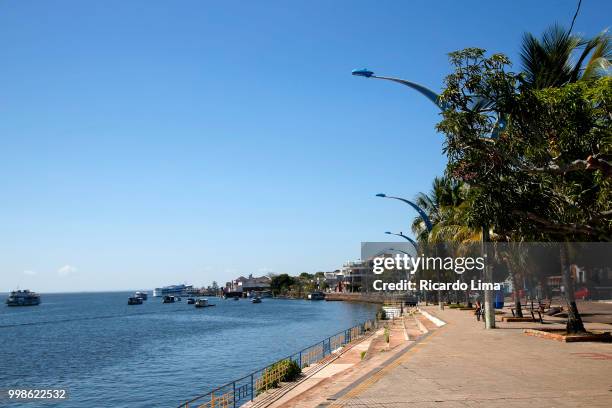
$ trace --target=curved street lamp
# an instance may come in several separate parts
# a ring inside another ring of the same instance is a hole
[[[398,236],[403,238],[410,242],[418,253],[418,244],[411,238],[405,235],[400,231],[399,233],[393,233],[389,231],[386,231],[385,234]]]
[[[395,199],[403,202],[409,205],[417,211],[425,223],[428,231],[431,232],[433,226],[426,212],[417,205],[411,201],[400,197],[388,196],[384,193],[380,193],[375,195],[378,196],[376,197]]]
[[[364,68],[362,69],[355,69],[350,73],[354,76],[358,76],[366,78],[372,78],[385,80],[395,82],[409,87],[420,93],[432,102],[442,111],[447,109],[448,105],[440,100],[440,95],[426,87],[417,83],[399,78],[380,76],[375,75],[373,71]],[[497,119],[489,136],[492,139],[496,139],[501,131],[506,127],[507,119],[502,115],[498,113]],[[481,97],[475,96],[473,100],[473,106],[485,105],[490,102]]]
[[[442,110],[445,110],[445,105],[440,101],[440,97],[438,94],[426,87],[416,83],[402,79],[390,77],[380,76],[375,75],[373,72],[365,68],[363,69],[356,69],[351,72],[355,76],[359,76],[367,78],[372,78],[386,80],[402,84],[411,88],[422,94]]]

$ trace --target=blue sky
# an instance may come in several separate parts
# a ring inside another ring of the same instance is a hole
[[[359,257],[360,242],[385,240],[384,230],[407,231],[414,213],[407,205],[373,197],[378,191],[409,197],[428,189],[434,176],[443,173],[442,137],[433,130],[439,118],[434,104],[397,84],[351,77],[352,68],[367,67],[379,73],[411,79],[439,91],[449,69],[446,52],[473,46],[508,54],[516,63],[522,32],[540,33],[555,20],[569,26],[577,1],[270,1],[11,1],[0,2],[0,135],[2,142],[0,153],[0,274],[3,292],[18,286],[40,291],[138,289],[183,282],[201,285],[249,274],[334,270],[347,260]],[[591,36],[610,25],[612,2],[585,0],[574,30]]]

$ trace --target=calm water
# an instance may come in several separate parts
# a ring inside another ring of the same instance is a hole
[[[173,407],[183,401],[273,362],[337,332],[374,316],[376,310],[371,305],[340,302],[318,302],[265,299],[258,305],[246,300],[235,301],[209,298],[216,307],[197,309],[183,301],[172,304],[162,304],[160,299],[150,297],[143,305],[127,306],[128,293],[84,293],[80,294],[43,294],[41,306],[31,307],[0,307],[0,389],[15,387],[48,388],[66,388],[70,399],[58,404],[27,403],[25,407],[46,406],[66,407]]]

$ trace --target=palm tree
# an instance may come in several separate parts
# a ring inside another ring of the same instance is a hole
[[[536,38],[532,33],[526,33],[523,37],[521,54],[524,76],[524,84],[532,88],[541,89],[551,87],[558,87],[571,82],[594,79],[609,74],[612,56],[612,43],[609,34],[605,31],[588,40],[576,35],[572,35],[570,31],[565,29],[559,25],[555,24],[548,28],[543,34],[541,39]]]
[[[462,184],[447,177],[436,177],[433,182],[431,191],[428,193],[419,193],[414,200],[416,204],[426,212],[432,224],[434,230],[436,229],[436,225],[448,217],[447,211],[447,207],[454,207],[459,205],[463,201]],[[414,219],[412,225],[412,229],[418,241],[423,242],[432,242],[430,238],[430,232],[427,228],[423,219],[419,216]]]
[[[441,243],[452,243],[465,244],[479,242],[481,238],[481,232],[470,227],[467,222],[467,213],[470,203],[466,200],[467,186],[448,177],[436,177],[433,182],[431,191],[427,193],[419,193],[414,202],[427,213],[432,225],[432,230],[428,229],[421,217],[417,217],[413,220],[412,229],[418,241],[425,247],[429,244],[436,245],[435,251],[439,255],[439,251],[446,252],[457,252],[453,245],[436,246]],[[466,303],[471,304],[466,292]],[[440,276],[438,271],[438,281]]]

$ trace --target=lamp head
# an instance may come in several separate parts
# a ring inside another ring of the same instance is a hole
[[[377,195],[376,193],[376,197],[384,197],[382,198],[386,197],[386,194],[382,193],[378,193]]]
[[[351,71],[352,75],[356,76],[360,76],[368,78],[374,75],[375,74],[371,71],[365,68],[361,69],[355,69]]]

